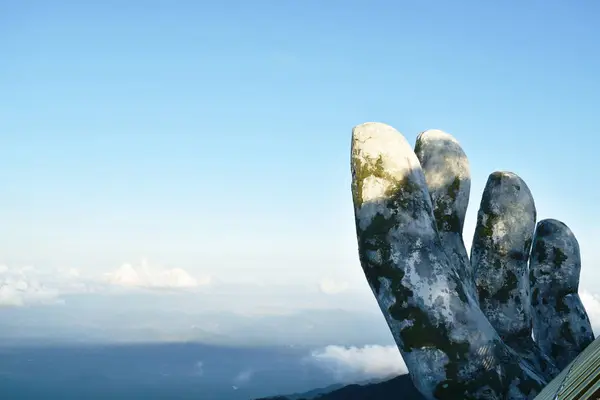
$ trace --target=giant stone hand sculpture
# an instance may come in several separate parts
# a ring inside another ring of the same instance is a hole
[[[353,128],[351,154],[352,188],[359,253],[362,268],[418,390],[428,399],[530,399],[594,339],[590,323],[577,293],[580,268],[579,246],[569,228],[556,220],[543,220],[535,228],[536,212],[533,198],[525,182],[510,172],[494,172],[489,178],[481,200],[470,260],[463,244],[462,231],[470,192],[470,172],[467,158],[456,139],[442,131],[432,130],[421,133],[413,150],[402,135],[391,127],[380,123],[367,123]]]

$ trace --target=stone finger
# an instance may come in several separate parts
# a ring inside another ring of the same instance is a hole
[[[594,340],[591,324],[578,294],[579,281],[581,265],[580,250],[577,240],[571,230],[562,222],[550,218],[538,223],[534,238],[530,264],[531,301],[533,312],[533,330],[536,342],[545,353],[551,357],[559,368],[564,368]]]
[[[451,262],[471,296],[475,299],[476,294],[473,274],[463,239],[463,228],[469,200],[471,181],[468,158],[457,140],[449,134],[439,130],[428,130],[421,133],[417,138],[415,152],[423,170],[432,202],[434,215],[442,244]]]
[[[535,370],[548,379],[552,378],[558,371],[550,359],[536,346],[531,337],[532,331],[532,323],[528,269],[528,262],[536,216],[536,210],[534,200],[529,189],[523,180],[515,174],[508,172],[494,172],[489,176],[481,201],[471,252],[471,262],[473,266],[480,308],[506,344],[519,354]]]

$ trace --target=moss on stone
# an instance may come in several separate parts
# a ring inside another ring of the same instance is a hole
[[[455,232],[459,233],[461,229],[461,225],[460,220],[458,216],[455,212],[448,214],[445,213],[443,207],[434,207],[434,215],[438,229],[439,231],[450,232]]]
[[[531,305],[536,306],[539,304],[539,292],[540,292],[539,288],[535,288],[532,293]]]
[[[361,231],[357,224],[359,243],[359,253],[365,274],[369,282],[373,287],[376,293],[379,293],[380,284],[379,277],[385,277],[392,280],[401,280],[404,274],[402,271],[394,267],[391,260],[391,247],[387,240],[387,236],[390,230],[395,226],[396,222],[393,218],[385,218],[382,214],[377,214],[366,229]],[[367,251],[375,251],[379,253],[379,263],[365,259]]]
[[[419,135],[416,141],[414,150],[415,154],[419,156],[420,155],[422,150],[423,142],[421,139],[421,135]],[[419,157],[419,161],[421,158],[422,157]]]
[[[556,298],[555,308],[557,312],[564,313],[568,313],[570,312],[570,308],[568,306],[566,302],[566,296],[572,292],[569,290],[562,290],[555,294]]]
[[[476,235],[479,240],[490,240],[493,234],[493,230],[499,218],[499,216],[493,213],[489,212],[484,212],[480,217],[478,223],[476,231]],[[486,216],[485,223],[483,223],[483,217]]]
[[[555,360],[559,358],[561,354],[563,348],[555,343],[552,343],[551,346],[551,355]]]
[[[500,289],[495,293],[493,294],[492,299],[496,300],[502,303],[506,303],[510,299],[510,295],[517,289],[518,281],[517,276],[512,271],[508,270],[504,278],[504,282]]]
[[[537,279],[533,268],[530,268],[529,273],[529,279],[530,287],[532,287],[536,285]]]
[[[434,209],[434,214],[437,226],[440,231],[449,232],[455,232],[460,233],[462,229],[461,221],[456,211],[453,207],[453,203],[456,201],[460,188],[460,179],[456,176],[447,189],[445,195],[437,199]]]
[[[457,282],[456,291],[457,294],[462,302],[466,304],[468,301],[468,296],[467,298],[465,287],[461,283],[463,282]]]
[[[477,288],[479,303],[482,304],[489,299],[491,294],[485,287],[477,285],[479,286]]]
[[[535,252],[535,256],[538,262],[540,263],[544,263],[547,259],[546,250],[546,246],[545,246],[543,241],[541,240],[536,240],[533,252]]]
[[[571,331],[569,322],[564,322],[561,324],[560,333],[561,337],[571,344],[575,344],[577,342],[576,341]]]
[[[494,171],[496,172],[491,173],[488,178],[488,182],[486,186],[491,186],[492,183],[496,185],[500,183],[504,174],[505,173],[498,171]]]
[[[554,265],[556,268],[560,268],[564,262],[564,261],[568,260],[566,254],[559,248],[554,246],[553,251],[553,256],[554,254],[553,261]]]
[[[500,343],[491,343],[492,349],[495,359],[500,361],[503,369],[502,377],[499,377],[497,369],[483,370],[479,372],[477,378],[466,381],[458,379],[448,379],[438,384],[434,392],[434,397],[438,399],[450,400],[461,399],[500,398],[508,398],[509,383],[518,379],[519,383],[517,385],[518,390],[527,397],[541,390],[541,385],[537,381],[526,376],[520,366]],[[481,392],[483,388],[488,394],[482,397]]]
[[[447,195],[449,196],[451,200],[455,201],[458,195],[460,187],[460,181],[459,177],[455,177],[453,181],[449,186],[447,191]]]
[[[370,175],[378,178],[387,178],[388,174],[384,171],[383,160],[381,154],[377,159],[373,159],[366,157],[362,159],[357,154],[353,154],[352,158],[353,180],[354,186],[353,194],[355,206],[358,208],[362,206],[363,200],[363,186],[365,181]]]

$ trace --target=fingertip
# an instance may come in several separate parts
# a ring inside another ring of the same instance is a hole
[[[442,130],[438,129],[429,129],[420,133],[417,137],[417,142],[424,143],[428,141],[434,141],[432,140],[450,142],[454,143],[459,144],[458,140],[450,134]]]
[[[458,141],[451,135],[439,129],[431,129],[420,133],[417,138],[415,146],[415,153],[419,160],[424,173],[428,189],[431,195],[438,228],[441,232],[452,232],[461,234],[468,205],[470,190],[470,168],[467,156]]]
[[[531,287],[536,286],[542,291],[555,291],[559,288],[564,291],[577,292],[581,267],[581,260],[579,244],[574,234],[566,224],[556,219],[545,219],[538,223],[535,231],[530,262],[531,278]],[[546,278],[540,280],[542,276]]]
[[[536,227],[536,236],[541,238],[555,235],[560,234],[566,237],[571,237],[575,238],[574,235],[567,225],[561,221],[556,219],[546,219],[539,221]]]
[[[531,235],[535,227],[536,209],[534,198],[527,184],[521,177],[514,173],[509,171],[495,171],[489,175],[483,194],[480,209],[495,215],[502,215],[506,219],[516,219],[517,215],[525,217],[527,224]],[[514,225],[520,221],[513,220]]]
[[[353,181],[355,196],[355,206],[359,207],[366,203],[378,201],[390,197],[392,188],[400,186],[403,181],[415,184],[420,188],[426,190],[425,182],[419,162],[412,148],[401,133],[389,125],[377,122],[368,122],[354,127],[352,131],[352,147],[351,152]]]

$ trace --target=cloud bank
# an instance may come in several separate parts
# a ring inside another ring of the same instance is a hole
[[[41,283],[38,276],[39,274],[33,267],[15,268],[12,269],[5,266],[0,266],[0,306],[22,306],[61,303],[58,290],[47,286]]]
[[[130,287],[157,288],[193,288],[210,284],[211,278],[207,276],[200,278],[196,278],[183,269],[179,268],[163,269],[150,268],[144,261],[140,266],[135,266],[127,263],[116,269],[104,275],[107,282],[114,285]]]
[[[408,370],[396,346],[391,346],[369,345],[362,347],[347,347],[331,345],[311,353],[311,360],[327,371],[334,375],[337,380],[346,382],[373,379],[381,379],[402,374],[406,374]]]
[[[185,270],[180,268],[163,269],[149,267],[144,261],[138,267],[127,263],[110,272],[93,276],[84,276],[77,268],[57,269],[43,271],[33,267],[9,267],[0,265],[0,307],[58,304],[64,303],[62,296],[69,294],[93,293],[110,292],[111,287],[160,289],[164,288],[173,289],[185,289],[202,287],[211,284],[211,276],[195,277]]]
[[[600,296],[596,294],[593,294],[587,291],[583,291],[579,294],[582,302],[586,310],[592,326],[594,332],[597,337],[600,336]]]
[[[312,362],[316,362],[320,367],[334,375],[336,379],[347,382],[372,379],[380,379],[407,373],[407,368],[396,346],[390,346],[370,345],[362,347],[347,347],[332,345],[313,352],[309,358]],[[590,319],[595,335],[600,337],[600,295],[594,294],[587,291],[581,291],[580,297]]]
[[[194,374],[198,376],[203,376],[204,374],[204,363],[201,361],[197,361],[194,366]]]
[[[331,295],[340,293],[345,291],[349,289],[349,285],[348,282],[342,281],[338,281],[328,278],[324,278],[319,283],[319,289],[322,293]]]
[[[253,375],[253,371],[251,370],[247,369],[240,372],[234,377],[233,381],[234,385],[238,387],[249,382],[252,379]]]

